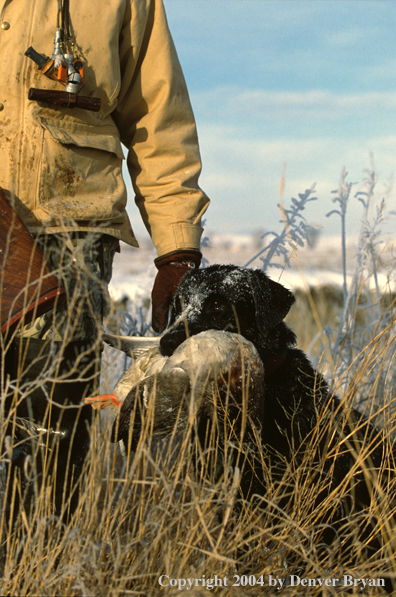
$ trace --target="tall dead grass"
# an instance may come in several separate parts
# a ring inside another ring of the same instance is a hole
[[[301,465],[287,465],[282,481],[276,480],[268,467],[262,447],[252,456],[251,446],[238,444],[237,438],[231,436],[223,449],[211,440],[204,451],[192,437],[193,426],[182,436],[153,443],[149,424],[135,454],[125,464],[110,441],[111,421],[97,418],[91,431],[92,443],[81,482],[81,500],[69,523],[64,525],[52,515],[51,482],[37,485],[34,510],[29,514],[22,507],[12,528],[8,528],[3,509],[2,518],[2,574],[0,592],[4,595],[132,595],[181,594],[178,586],[168,586],[172,579],[195,579],[191,594],[206,594],[210,579],[229,583],[216,588],[217,593],[240,595],[273,594],[275,588],[268,585],[270,579],[284,580],[283,595],[337,595],[347,588],[340,586],[312,587],[291,586],[289,578],[312,579],[343,579],[346,574],[353,578],[378,579],[396,576],[395,481],[391,479],[384,485],[367,466],[367,453],[356,453],[356,464],[337,489],[329,488],[330,477],[319,473],[335,453],[328,453],[319,466],[312,461],[313,450],[307,452]],[[372,488],[371,505],[363,512],[352,511],[338,526],[336,537],[330,547],[324,543],[326,524],[354,481],[354,474],[362,466]],[[359,388],[374,366],[380,376],[382,366],[389,366],[388,353],[394,353],[394,337],[383,339],[375,335],[359,358],[359,366],[343,399],[343,406],[351,405]],[[239,484],[244,471],[232,464],[229,455],[232,448],[251,460],[253,456],[261,461],[267,486],[266,494],[247,501],[240,495]],[[383,408],[384,434],[391,439],[395,422],[394,409]],[[382,541],[383,548],[370,558],[366,549],[370,538],[379,536]],[[1,460],[6,465],[13,448],[11,438],[7,438]],[[361,540],[361,531],[366,525],[371,528],[368,539]],[[383,587],[370,587],[370,594],[383,594]],[[366,407],[366,416],[378,418],[378,413]],[[353,450],[353,441],[347,437],[341,443]],[[313,449],[323,429],[312,438]],[[352,591],[361,595],[361,584]],[[393,407],[394,397],[389,397],[388,403]],[[248,586],[236,586],[242,579]],[[316,500],[323,491],[323,501]]]
[[[204,449],[195,439],[193,421],[184,434],[165,440],[153,440],[149,421],[135,454],[125,462],[111,441],[112,418],[97,416],[91,429],[91,445],[80,481],[80,502],[66,525],[53,515],[52,478],[36,483],[34,462],[28,465],[34,488],[34,506],[30,511],[22,507],[7,514],[3,497],[10,482],[8,465],[17,446],[7,432],[7,422],[13,419],[15,412],[2,412],[0,468],[0,538],[0,594],[13,596],[52,595],[84,596],[169,595],[189,594],[205,596],[210,589],[221,595],[273,595],[282,582],[281,595],[318,595],[361,594],[362,582],[353,587],[342,585],[344,579],[365,579],[373,585],[386,577],[396,580],[395,484],[392,452],[396,417],[394,384],[395,320],[391,298],[377,318],[364,323],[364,342],[351,342],[347,327],[358,322],[357,311],[349,317],[344,327],[345,343],[340,336],[337,347],[341,354],[348,339],[349,363],[334,380],[333,390],[339,394],[346,412],[358,399],[367,418],[382,426],[387,450],[381,471],[373,471],[367,464],[373,446],[369,442],[361,449],[356,446],[352,437],[346,432],[317,463],[313,456],[324,434],[333,437],[335,420],[330,417],[328,428],[318,427],[312,435],[310,449],[305,452],[302,462],[285,463],[282,479],[270,468],[265,450],[256,435],[256,445],[241,443],[231,434],[222,446],[211,437]],[[330,546],[326,541],[333,515],[354,485],[357,472],[361,469],[371,490],[371,503],[363,512],[352,508],[338,523]],[[240,490],[244,459],[258,464],[266,485],[265,494],[244,500]],[[356,463],[336,488],[331,486],[331,469],[335,456],[344,449],[354,452]],[[337,352],[332,351],[331,338],[326,352],[317,351],[323,369],[333,374],[337,369]],[[370,553],[369,542],[380,537],[382,547],[374,554]],[[383,587],[370,586],[366,591],[371,595],[385,594]],[[12,380],[5,380],[2,390],[2,403]],[[12,487],[14,497],[22,491],[17,480]],[[65,495],[65,511],[69,506],[70,495]],[[296,319],[305,319],[306,307]],[[314,305],[307,299],[313,313]]]

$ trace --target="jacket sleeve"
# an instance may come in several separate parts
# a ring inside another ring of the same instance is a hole
[[[201,233],[201,216],[208,206],[209,200],[199,187],[198,182],[201,166],[195,122],[184,78],[167,23],[162,0],[129,0],[120,36],[121,88],[118,95],[118,104],[113,116],[121,135],[121,140],[129,149],[127,161],[136,197],[136,202],[147,229],[160,256],[179,249],[199,249]]]

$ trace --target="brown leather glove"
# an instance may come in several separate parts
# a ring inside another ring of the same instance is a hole
[[[201,261],[202,255],[199,251],[187,250],[186,251],[174,252],[156,259],[154,262],[158,270],[152,292],[152,327],[157,332],[161,332],[167,327],[169,306],[182,278],[189,269],[198,268]]]

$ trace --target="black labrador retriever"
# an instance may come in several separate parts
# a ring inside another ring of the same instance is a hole
[[[296,348],[296,336],[283,320],[296,300],[291,292],[278,283],[271,280],[264,272],[230,265],[214,265],[207,268],[189,271],[182,280],[174,299],[169,329],[161,338],[160,345],[163,354],[169,356],[189,337],[208,330],[221,330],[240,334],[254,345],[264,365],[264,377],[262,391],[263,405],[260,423],[262,442],[275,478],[281,478],[289,465],[298,466],[312,450],[310,473],[321,463],[320,473],[315,477],[318,482],[325,477],[330,479],[325,490],[318,491],[313,507],[319,505],[333,489],[344,483],[349,471],[356,467],[350,486],[342,491],[342,497],[323,536],[325,542],[330,543],[350,512],[369,508],[380,470],[380,481],[385,487],[393,479],[394,454],[384,435],[357,410],[344,407],[338,398],[330,392],[324,377],[314,369],[303,351]],[[253,493],[265,495],[265,481],[258,468],[243,473],[246,482],[241,484],[247,498]],[[371,527],[362,529],[361,539],[367,544],[368,556],[380,548],[381,541],[371,535]],[[204,428],[202,438],[208,435]],[[201,420],[200,427],[206,423]]]
[[[312,436],[316,433],[318,449],[317,461],[325,454],[337,453],[337,458],[327,458],[326,472],[331,471],[331,483],[328,491],[341,484],[358,458],[363,463],[353,478],[354,488],[345,493],[341,510],[363,509],[370,505],[373,484],[380,468],[384,485],[393,477],[394,454],[381,433],[358,410],[344,408],[337,397],[331,393],[323,376],[313,368],[303,351],[296,348],[296,336],[283,320],[295,301],[293,294],[280,284],[271,280],[263,271],[227,265],[214,265],[205,269],[191,270],[182,280],[174,300],[169,330],[160,341],[163,354],[170,355],[186,338],[186,333],[194,335],[209,329],[237,332],[254,344],[264,364],[263,413],[261,424],[263,443],[274,466],[282,471],[282,463],[303,460],[307,449],[312,449]],[[171,326],[183,312],[185,317],[178,325]],[[342,516],[340,510],[333,520]],[[318,494],[318,501],[326,497]],[[337,450],[337,444],[343,447]]]

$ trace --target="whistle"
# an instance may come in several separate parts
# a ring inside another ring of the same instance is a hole
[[[39,70],[46,76],[54,80],[58,80],[57,71],[54,65],[54,60],[48,57],[46,57],[34,50],[32,46],[26,50],[25,55],[31,59],[36,63]]]
[[[46,76],[54,80],[59,81],[66,86],[65,91],[49,90],[30,88],[29,90],[28,99],[49,104],[56,107],[73,108],[75,107],[96,112],[100,110],[101,102],[100,98],[93,98],[89,96],[80,96],[78,95],[83,79],[83,64],[78,58],[76,59],[70,54],[62,55],[63,59],[59,66],[55,66],[54,59],[44,56],[35,51],[33,47],[29,47],[24,54],[37,64],[38,69]]]

